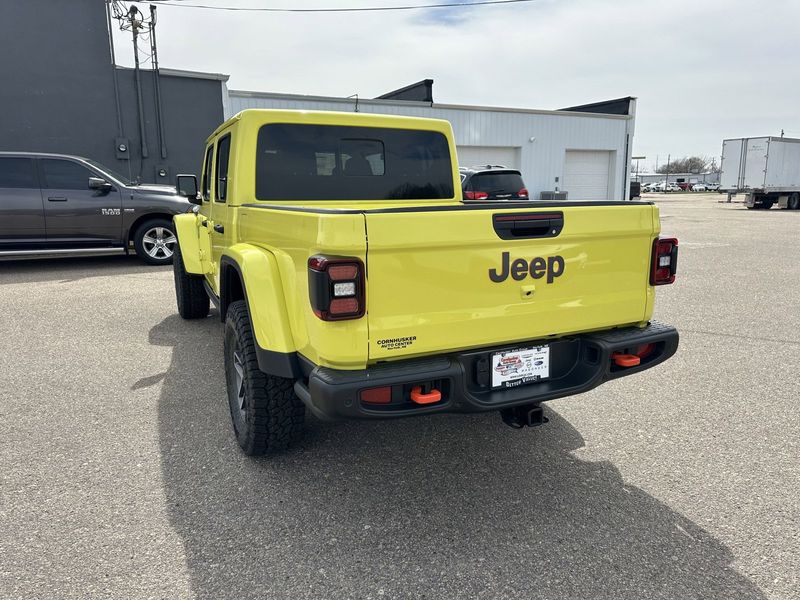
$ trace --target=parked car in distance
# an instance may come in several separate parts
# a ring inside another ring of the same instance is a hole
[[[681,191],[691,191],[692,187],[693,184],[692,184],[688,182],[677,182],[676,184]]]
[[[692,191],[697,192],[704,192],[708,191],[708,188],[705,183],[701,182],[697,182],[699,183],[695,183],[692,187]]]
[[[482,167],[460,168],[459,172],[461,180],[464,201],[510,201],[529,200],[529,195],[522,178],[520,171],[506,168],[500,165],[487,165]]]
[[[720,183],[705,183],[706,187],[708,191],[719,191],[720,187]]]
[[[654,192],[678,192],[682,190],[679,185],[674,182],[661,181],[654,184],[652,184],[649,191]]]
[[[153,265],[171,264],[176,241],[172,216],[192,210],[192,205],[171,186],[151,184],[139,184],[92,160],[76,156],[44,153],[0,152],[0,256],[13,256],[121,251],[128,253],[131,243],[142,260]]]

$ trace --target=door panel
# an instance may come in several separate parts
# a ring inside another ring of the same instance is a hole
[[[567,150],[565,157],[565,163],[562,190],[568,192],[568,199],[577,201],[596,200],[609,200],[610,175],[612,171],[611,151],[587,151]]]
[[[33,158],[1,157],[0,162],[0,246],[5,247],[41,243],[45,242],[46,237],[43,201]]]
[[[48,244],[119,244],[122,236],[121,193],[114,187],[110,191],[94,190],[88,188],[89,177],[103,177],[78,162],[66,159],[40,159],[40,170],[42,181],[42,196],[44,207]]]

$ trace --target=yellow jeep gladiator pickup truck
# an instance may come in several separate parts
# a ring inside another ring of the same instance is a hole
[[[670,358],[678,347],[678,332],[652,320],[655,286],[674,282],[678,240],[661,238],[658,208],[649,202],[463,202],[451,125],[443,120],[350,113],[267,110],[245,110],[222,124],[208,137],[200,185],[194,175],[178,176],[178,190],[198,205],[196,212],[173,217],[179,242],[175,250],[174,271],[178,310],[183,319],[205,318],[213,301],[224,324],[224,360],[230,411],[237,440],[247,455],[281,450],[300,438],[306,409],[322,419],[380,419],[449,412],[499,411],[505,423],[517,427],[543,423],[541,402],[587,391],[606,381],[645,370]]]

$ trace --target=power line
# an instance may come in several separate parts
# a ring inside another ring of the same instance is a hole
[[[320,8],[280,8],[246,7],[217,6],[194,4],[189,4],[182,1],[172,0],[150,0],[149,4],[157,4],[175,7],[230,11],[266,12],[287,13],[322,13],[355,12],[400,11],[446,8],[466,8],[476,6],[528,3],[537,0],[481,0],[472,2],[445,3],[384,7]]]

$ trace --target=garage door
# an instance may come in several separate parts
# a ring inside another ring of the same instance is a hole
[[[466,146],[458,146],[457,148],[459,163],[459,167],[467,167],[491,165],[501,165],[510,168],[519,169],[519,147],[513,147]]]
[[[609,184],[611,164],[611,151],[585,151],[567,150],[566,155],[564,173],[561,189],[568,192],[568,200],[609,200]]]

